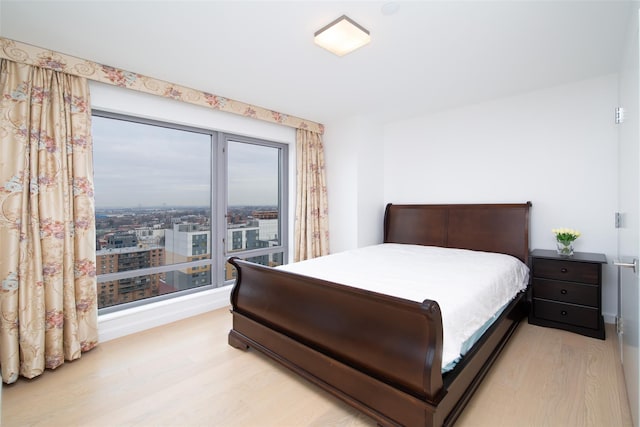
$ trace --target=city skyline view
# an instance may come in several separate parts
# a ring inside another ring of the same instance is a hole
[[[99,309],[119,306],[126,303],[157,297],[190,289],[211,285],[217,287],[224,286],[225,282],[214,281],[211,271],[223,267],[225,280],[233,279],[234,270],[226,264],[218,265],[212,257],[211,246],[212,240],[217,233],[211,225],[211,213],[208,207],[192,208],[132,208],[96,209],[96,258],[98,279]],[[229,207],[226,215],[227,229],[224,233],[225,253],[235,253],[255,249],[262,249],[280,245],[280,222],[277,207],[265,206],[246,206],[242,207]],[[249,258],[255,262],[265,265],[282,265],[284,252],[280,249],[274,253],[257,255]],[[124,272],[128,275],[109,279],[109,274]],[[173,265],[173,269],[160,271],[153,268]],[[207,263],[195,265],[189,263],[208,259]]]
[[[118,309],[121,305],[207,286],[217,287],[224,286],[234,277],[234,269],[212,256],[212,242],[224,242],[224,254],[262,250],[248,259],[264,265],[281,265],[284,258],[281,236],[280,199],[281,159],[284,146],[247,138],[211,132],[169,127],[116,116],[103,117],[99,114],[93,116],[95,222],[96,226],[96,272],[98,276],[99,308]],[[219,218],[226,223],[226,231],[217,227]],[[211,202],[220,202],[219,194],[224,194],[226,200],[222,205]]]

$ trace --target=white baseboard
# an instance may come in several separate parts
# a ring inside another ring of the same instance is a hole
[[[145,305],[121,311],[98,316],[99,342],[104,342],[134,333],[149,329],[230,305],[230,294],[232,286],[209,290]]]
[[[603,313],[604,322],[607,323],[611,324],[615,324],[616,322],[616,315],[613,314]]]

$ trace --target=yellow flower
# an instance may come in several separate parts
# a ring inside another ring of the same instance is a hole
[[[555,235],[557,240],[561,242],[568,242],[566,243],[572,242],[582,235],[578,230],[567,228],[555,228],[551,230]]]

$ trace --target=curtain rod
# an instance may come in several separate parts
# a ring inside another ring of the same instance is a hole
[[[318,123],[228,98],[212,94],[125,70],[83,59],[9,39],[0,36],[0,58],[11,60],[15,62],[46,68],[104,83],[176,100],[242,116],[299,129],[304,129],[320,134],[324,134],[324,126]]]

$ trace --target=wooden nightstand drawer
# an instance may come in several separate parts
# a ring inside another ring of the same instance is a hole
[[[559,255],[555,250],[543,250],[537,249],[531,252],[531,278],[530,295],[532,304],[529,314],[529,323],[542,326],[558,328],[601,339],[605,339],[604,320],[601,313],[602,265],[607,263],[605,254],[578,252],[569,257]]]
[[[600,313],[597,308],[576,305],[536,299],[533,304],[534,315],[538,318],[593,329],[598,329]]]
[[[533,278],[533,297],[557,301],[583,305],[597,308],[599,305],[599,297],[600,289],[598,285],[593,285],[544,279]]]
[[[600,283],[600,264],[575,262],[562,260],[536,259],[533,268],[533,275],[534,277],[567,281],[572,281],[597,285]]]

